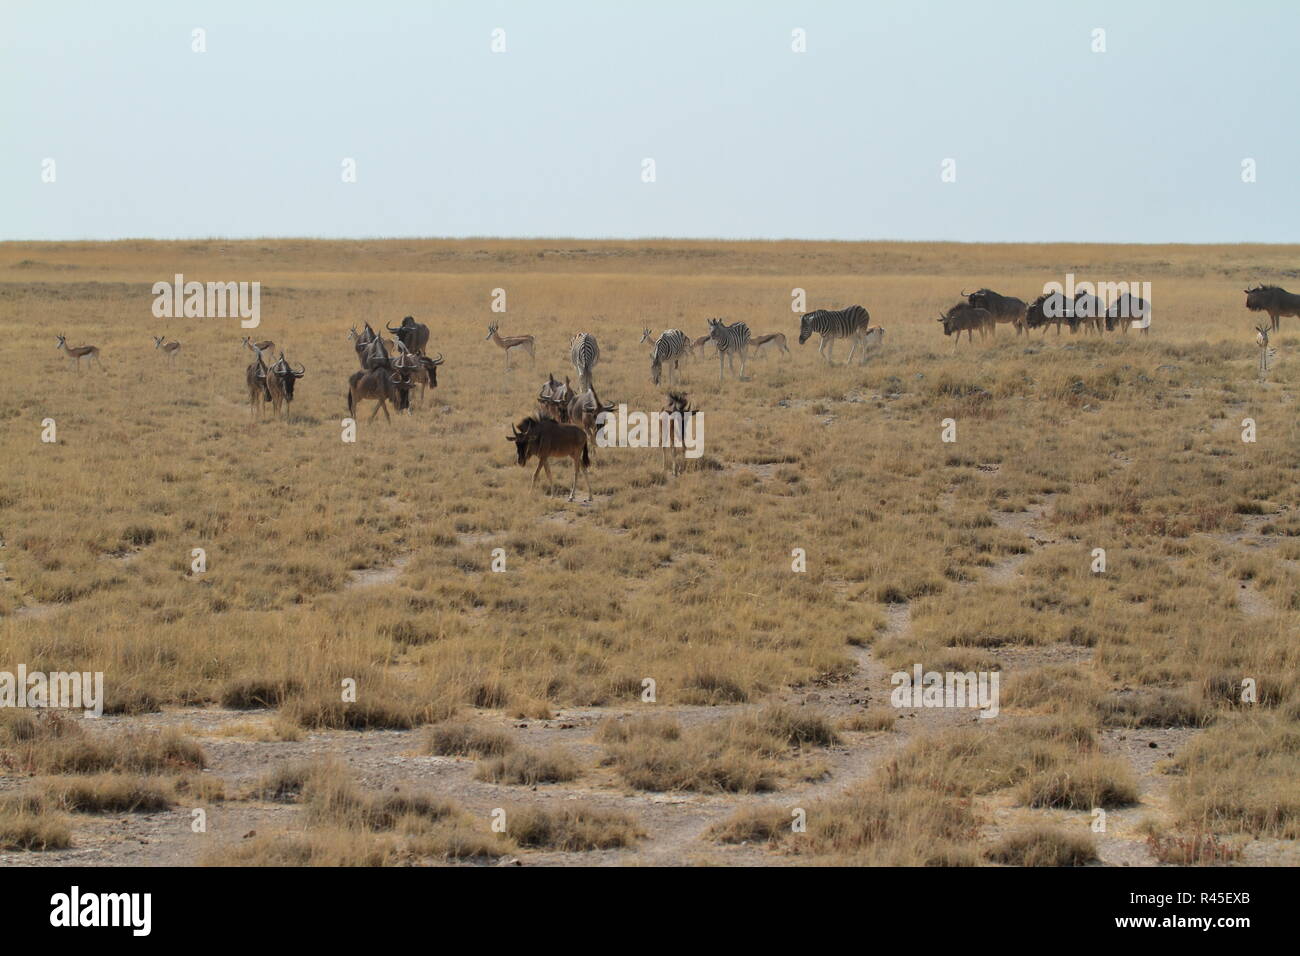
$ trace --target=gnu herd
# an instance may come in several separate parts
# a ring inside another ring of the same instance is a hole
[[[507,440],[515,445],[518,464],[536,461],[533,485],[543,470],[551,480],[550,459],[571,461],[574,471],[570,500],[576,495],[578,480],[590,466],[601,415],[615,409],[599,397],[594,377],[602,354],[595,334],[581,330],[570,339],[569,358],[574,374],[561,381],[550,373],[538,392],[532,412],[512,426]],[[1091,291],[1048,291],[1029,301],[983,288],[961,294],[961,300],[938,315],[943,333],[958,342],[964,332],[968,342],[995,336],[999,325],[1008,325],[1018,335],[1065,326],[1071,334],[1150,332],[1151,302],[1125,291],[1106,302]],[[398,326],[385,325],[386,337],[366,323],[360,331],[354,325],[346,335],[360,367],[348,377],[344,397],[348,415],[354,417],[363,402],[375,402],[368,421],[373,422],[381,410],[390,423],[389,407],[408,414],[425,402],[427,390],[437,387],[444,355],[429,356],[430,327],[407,315]],[[676,430],[697,410],[679,390],[683,366],[693,361],[717,358],[720,384],[728,371],[744,380],[749,357],[767,352],[790,354],[785,334],[778,331],[755,335],[745,322],[708,318],[706,334],[693,338],[681,329],[643,330],[639,344],[648,346],[647,373],[652,384],[669,388],[662,413]],[[244,375],[251,415],[290,415],[296,385],[308,370],[291,362],[273,341],[243,338],[242,347],[254,355]],[[833,365],[835,344],[845,340],[850,347],[846,363],[865,364],[870,353],[883,347],[885,329],[871,325],[867,309],[857,305],[838,310],[815,310],[799,317],[798,344],[803,346],[815,333],[819,338],[818,355]],[[1247,310],[1267,314],[1269,323],[1255,325],[1262,373],[1277,350],[1270,347],[1269,335],[1279,331],[1281,317],[1300,317],[1300,296],[1273,284],[1245,289]],[[536,362],[536,338],[530,334],[502,335],[497,322],[488,325],[486,339],[502,350],[506,371],[512,369],[512,356],[527,356],[531,368]],[[94,345],[72,346],[59,334],[56,345],[79,371],[82,358],[102,368],[101,349]],[[180,341],[154,336],[154,348],[174,364],[181,350]],[[665,467],[675,474],[685,465],[677,441],[664,446]]]

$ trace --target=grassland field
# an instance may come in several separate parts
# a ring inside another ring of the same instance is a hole
[[[1300,862],[1300,476],[1298,320],[1284,317],[1274,367],[1261,379],[1246,285],[1300,282],[1300,247],[509,240],[0,243],[0,670],[103,671],[107,713],[99,720],[15,710],[0,712],[0,862],[313,864],[586,863],[1130,864]],[[673,478],[656,449],[596,449],[592,505],[565,501],[571,470],[535,491],[504,437],[533,406],[546,373],[569,374],[568,341],[580,329],[598,337],[600,398],[657,411],[642,328],[704,335],[710,315],[788,336],[792,355],[751,358],[746,379],[719,378],[717,360],[688,363],[682,388],[707,418],[704,455]],[[965,290],[984,285],[1028,300],[1072,272],[1078,280],[1151,282],[1150,335],[1012,334],[954,344],[934,319]],[[341,441],[348,377],[358,367],[347,330],[408,316],[431,325],[431,351],[445,355],[437,389],[390,425],[362,408],[355,444]],[[791,290],[805,289],[809,309],[863,304],[886,336],[864,365],[825,365],[798,337]],[[261,282],[261,326],[247,331],[233,318],[155,319],[151,286],[180,272],[187,280]],[[924,670],[1000,672],[1001,714],[890,706],[891,673]],[[307,367],[287,419],[250,417],[241,337],[253,334]],[[504,335],[535,335],[536,365],[485,340],[494,319]],[[74,371],[55,342],[101,347],[103,367]],[[153,347],[156,334],[182,343],[174,364]]]

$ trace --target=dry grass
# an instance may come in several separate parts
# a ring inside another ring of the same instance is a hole
[[[480,761],[475,769],[475,779],[501,784],[531,786],[541,784],[566,782],[576,779],[581,771],[576,759],[565,748],[553,747],[544,750],[516,749],[510,751],[501,757]]]
[[[1079,866],[1097,860],[1095,842],[1089,833],[1074,832],[1048,825],[1038,825],[1006,835],[996,842],[988,851],[989,858],[995,862],[1017,866]]]
[[[537,847],[572,852],[611,849],[632,846],[644,834],[632,816],[623,812],[605,810],[586,804],[573,804],[555,808],[532,805],[506,809],[507,833],[520,847]]]
[[[1294,270],[1294,247],[492,241],[254,242],[0,244],[0,360],[10,372],[0,398],[1,643],[31,670],[103,670],[110,714],[210,703],[275,710],[279,726],[312,731],[435,727],[466,707],[539,718],[566,707],[636,707],[649,677],[662,704],[761,708],[790,687],[832,684],[853,672],[852,648],[866,647],[890,669],[1004,670],[1007,717],[910,748],[872,784],[889,825],[878,832],[845,805],[845,830],[815,829],[798,846],[878,862],[974,861],[961,802],[1008,787],[1031,805],[1126,800],[1132,781],[1095,746],[1103,728],[1192,728],[1205,734],[1178,758],[1173,806],[1181,827],[1295,837],[1300,813],[1290,795],[1300,703],[1300,499],[1294,319],[1275,340],[1282,362],[1260,383],[1243,284]],[[601,339],[600,396],[646,410],[662,404],[637,341],[646,323],[701,333],[705,315],[743,318],[758,332],[793,330],[789,289],[807,288],[812,306],[862,302],[889,335],[867,366],[821,367],[810,345],[719,385],[714,364],[689,365],[685,388],[707,417],[705,458],[667,479],[657,450],[600,449],[591,475],[598,501],[588,508],[531,489],[503,440],[508,422],[529,410],[546,371],[565,372],[567,340],[582,325]],[[824,730],[725,723],[605,740],[615,771],[634,789],[752,792],[784,786]],[[1041,335],[954,346],[929,317],[973,282],[1025,297],[1069,271],[1082,278],[1151,280],[1157,317],[1150,337]],[[150,284],[176,274],[263,282],[263,334],[308,368],[288,421],[249,421],[236,320],[170,320],[167,333],[185,345],[173,369],[153,354]],[[345,379],[356,366],[346,327],[412,315],[428,323],[447,362],[425,407],[388,425],[360,423],[356,445],[339,441]],[[0,714],[0,765],[13,773],[185,774],[203,764],[185,745],[45,728]],[[501,351],[483,340],[489,317],[538,338],[538,366],[503,374]],[[56,332],[103,348],[104,371],[70,373],[53,347]],[[534,757],[466,748],[502,779],[538,779]],[[292,849],[308,859],[375,859],[315,838]],[[891,727],[881,711],[839,725],[848,733]],[[387,830],[380,860],[400,861],[411,848]],[[909,601],[911,629],[889,630],[888,610]],[[484,290],[507,288],[509,312],[491,315]],[[208,572],[190,573],[192,548],[208,550]],[[44,417],[58,422],[58,444],[39,442]],[[790,573],[794,547],[807,549],[808,573]],[[939,441],[940,421],[957,420],[958,442]],[[1094,547],[1107,549],[1107,573],[1089,571]],[[508,573],[490,573],[491,550],[505,549]],[[1239,440],[1245,417],[1255,419],[1258,442]],[[1258,684],[1258,703],[1239,699],[1245,678]],[[1041,721],[1064,722],[1072,734],[1043,733]]]

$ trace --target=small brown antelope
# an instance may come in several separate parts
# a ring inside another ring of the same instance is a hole
[[[697,355],[702,359],[707,358],[705,351],[706,347],[713,341],[711,335],[706,335],[691,340],[690,354],[693,356]]]
[[[661,430],[664,466],[674,475],[684,472],[686,466],[685,431],[689,417],[694,415],[699,411],[690,407],[685,393],[670,393],[667,394],[667,402],[663,411],[668,416]],[[677,465],[680,456],[680,471]]]
[[[70,347],[66,343],[65,335],[57,335],[58,344],[57,348],[65,351],[68,356],[73,362],[78,370],[81,357],[87,357],[88,365],[92,364],[92,360],[99,362],[99,366],[102,370],[102,361],[99,348],[95,346]]]
[[[751,341],[750,345],[756,354],[762,354],[765,347],[770,351],[777,351],[785,354],[789,354],[786,337],[780,332],[758,336]]]
[[[1265,325],[1255,325],[1257,335],[1256,342],[1260,346],[1259,371],[1261,378],[1265,376],[1270,367],[1272,357],[1276,355],[1276,349],[1269,347],[1270,326]]]
[[[555,482],[549,466],[549,458],[571,458],[574,464],[574,478],[568,501],[575,500],[580,467],[588,489],[588,503],[593,500],[589,477],[587,473],[590,463],[587,435],[583,428],[573,425],[559,423],[547,418],[532,416],[512,427],[512,434],[506,439],[516,445],[518,464],[523,468],[532,457],[539,460],[533,476],[531,487],[535,487],[540,472],[545,469],[549,484]]]
[[[270,340],[265,340],[255,343],[251,342],[250,337],[243,337],[242,344],[251,350],[260,351],[264,353],[270,353],[274,348],[275,343]]]
[[[165,337],[154,337],[155,345],[156,349],[162,349],[169,359],[174,361],[175,357],[181,347],[179,341],[165,342]]]
[[[498,323],[494,322],[488,326],[488,334],[485,338],[491,340],[505,351],[505,367],[508,372],[510,368],[510,352],[516,348],[521,349],[529,355],[532,364],[535,364],[534,337],[530,335],[503,337],[498,334]]]
[[[386,406],[390,401],[399,412],[409,409],[409,393],[412,386],[411,378],[403,371],[398,372],[379,367],[368,370],[360,370],[352,374],[349,380],[349,390],[347,402],[349,415],[355,417],[357,406],[361,400],[375,400],[377,404],[368,421],[373,421],[382,408],[387,421],[391,424],[391,417]]]

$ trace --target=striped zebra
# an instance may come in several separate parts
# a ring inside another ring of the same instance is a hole
[[[579,391],[586,391],[592,387],[592,372],[599,359],[599,348],[595,337],[589,333],[581,332],[573,337],[570,348],[571,361],[579,379]]]
[[[744,380],[747,352],[751,335],[749,327],[743,322],[736,322],[729,326],[724,324],[720,318],[709,318],[708,322],[710,333],[709,337],[715,344],[718,352],[720,367],[720,383],[723,379],[723,364],[726,360],[734,373],[734,357],[738,354],[741,360],[740,379]]]
[[[799,345],[803,345],[814,332],[821,336],[819,354],[829,363],[833,364],[833,349],[835,341],[842,338],[850,338],[854,342],[848,359],[850,363],[859,345],[863,346],[863,362],[867,359],[864,338],[868,331],[870,318],[866,309],[857,304],[842,310],[818,310],[802,315],[800,323]]]
[[[680,362],[690,350],[690,340],[682,331],[675,329],[667,329],[654,341],[651,363],[651,375],[653,384],[659,385],[663,366],[668,362],[668,377],[670,385],[675,384]]]

